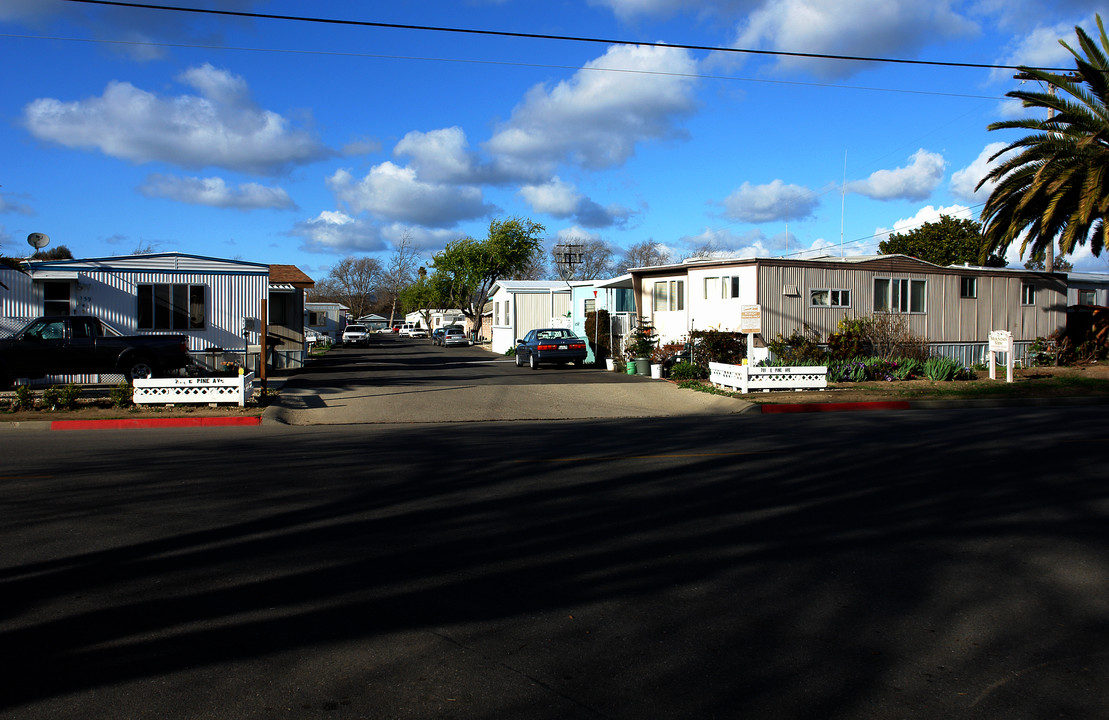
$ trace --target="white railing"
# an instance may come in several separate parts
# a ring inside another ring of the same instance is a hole
[[[796,390],[813,389],[822,390],[827,387],[827,366],[756,367],[709,362],[710,374],[709,378],[714,386],[732,388],[747,394],[750,390],[761,390],[766,393],[775,390]]]
[[[133,402],[137,404],[225,403],[236,403],[240,406],[245,406],[246,402],[253,397],[255,373],[248,373],[243,375],[224,377],[167,378],[138,379],[133,381]]]

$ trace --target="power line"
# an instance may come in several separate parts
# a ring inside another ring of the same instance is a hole
[[[741,54],[879,63],[999,70],[1025,70],[1022,66],[918,60],[765,50],[686,44],[679,44],[590,37],[502,31],[452,27],[434,26],[271,14],[198,8],[189,8],[141,3],[123,2],[116,0],[65,0],[71,2],[95,5],[157,10],[256,19],[266,19],[361,27],[367,27],[530,39],[591,43],[610,45],[629,45]],[[1063,73],[1069,69],[1044,67],[1035,69]]]
[[[605,72],[691,78],[697,79],[757,83],[777,85],[809,87],[971,99],[1002,100],[1002,96],[867,86],[780,80],[695,73],[683,73],[627,68],[592,66],[586,67],[554,64],[496,60],[481,60],[443,57],[385,54],[275,48],[116,40],[0,33],[0,37],[17,39],[36,40],[131,46],[291,54],[433,62],[569,70],[588,72]]]

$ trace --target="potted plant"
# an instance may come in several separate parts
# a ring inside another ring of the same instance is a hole
[[[634,359],[637,369],[637,373],[645,376],[650,374],[650,356],[658,344],[659,340],[654,327],[647,317],[643,317],[629,336],[628,347],[629,359]]]

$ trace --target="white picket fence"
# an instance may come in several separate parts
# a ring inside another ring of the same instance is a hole
[[[133,381],[133,403],[142,404],[235,403],[242,407],[253,397],[255,373],[249,373],[242,375],[227,377],[170,378],[138,379]]]
[[[756,367],[709,362],[709,378],[714,386],[734,389],[744,393],[754,390],[761,390],[767,392],[778,390],[799,390],[813,389],[822,390],[827,388],[827,366]]]

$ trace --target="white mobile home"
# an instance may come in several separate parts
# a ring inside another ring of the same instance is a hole
[[[571,288],[564,281],[498,281],[489,296],[487,306],[491,307],[490,350],[501,355],[516,346],[515,340],[533,329],[554,326],[570,327],[570,304]]]
[[[256,355],[260,346],[266,318],[261,309],[269,294],[269,265],[171,252],[77,260],[25,261],[26,273],[8,269],[0,270],[7,291],[0,290],[0,316],[6,329],[14,330],[33,317],[52,314],[93,314],[127,334],[181,333],[188,337],[190,351],[200,361],[215,355],[217,350],[242,353],[248,345]]]
[[[346,325],[349,309],[340,303],[328,302],[305,302],[304,307],[304,326],[329,337],[332,342],[339,342]]]

